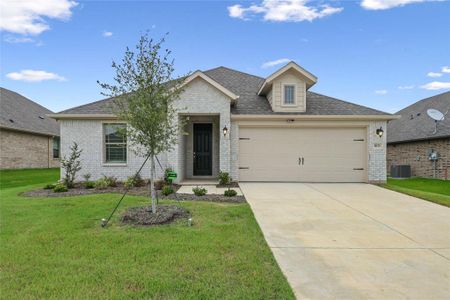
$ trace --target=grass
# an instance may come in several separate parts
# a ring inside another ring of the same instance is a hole
[[[179,204],[191,210],[195,226],[189,227],[183,222],[151,228],[124,226],[119,224],[117,215],[108,229],[100,228],[100,220],[108,215],[118,199],[118,194],[109,194],[54,198],[28,198],[18,195],[21,191],[32,189],[55,181],[58,176],[58,170],[22,170],[18,171],[0,171],[1,185],[1,195],[0,210],[1,214],[0,249],[0,299],[34,298],[57,299],[127,299],[294,299],[292,291],[276,263],[265,241],[248,204],[224,204],[201,202],[183,202]],[[147,204],[145,197],[126,197],[120,208],[121,212],[127,207]]]
[[[389,189],[399,192],[407,194],[413,196],[445,206],[450,207],[450,181],[441,180],[435,179],[419,178],[403,179],[394,179],[388,178],[387,183],[383,186]]]

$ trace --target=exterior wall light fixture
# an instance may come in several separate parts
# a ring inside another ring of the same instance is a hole
[[[376,134],[381,138],[383,136],[384,132],[381,126],[379,129],[376,129]]]
[[[228,132],[228,128],[225,126],[223,129],[223,135],[226,136]]]

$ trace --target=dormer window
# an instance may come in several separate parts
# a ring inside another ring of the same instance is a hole
[[[285,86],[284,84],[284,91],[283,104],[286,105],[295,105],[295,85],[290,84],[286,84]]]

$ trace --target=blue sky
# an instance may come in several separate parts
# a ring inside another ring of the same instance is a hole
[[[264,77],[275,71],[281,64],[264,68],[265,63],[291,58],[318,77],[318,82],[311,90],[320,93],[393,113],[417,100],[450,90],[450,3],[446,1],[398,0],[320,1],[297,0],[277,2],[269,1],[240,2],[198,1],[157,2],[153,1],[96,1],[38,0],[43,5],[38,9],[28,4],[2,1],[1,42],[1,86],[18,92],[54,111],[60,110],[102,99],[101,90],[96,81],[110,81],[112,77],[111,60],[120,60],[126,47],[135,45],[141,33],[148,30],[156,39],[170,32],[166,46],[172,50],[177,73],[181,74],[198,69],[204,70],[222,65]]]

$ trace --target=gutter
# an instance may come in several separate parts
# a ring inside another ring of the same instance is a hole
[[[0,129],[8,130],[12,131],[28,133],[44,136],[54,137],[55,136],[59,136],[59,134],[54,134],[41,132],[30,130],[25,129],[13,128],[5,126],[1,126],[0,124]]]
[[[115,120],[119,118],[116,115],[112,114],[47,114],[46,116],[57,120],[64,119],[72,119],[91,120]]]
[[[278,115],[280,114],[262,115],[242,115],[232,114],[231,117],[232,120],[284,120],[288,119],[297,120],[353,120],[367,120],[373,121],[375,120],[386,121],[398,119],[402,116],[396,115],[294,115],[286,114]]]

